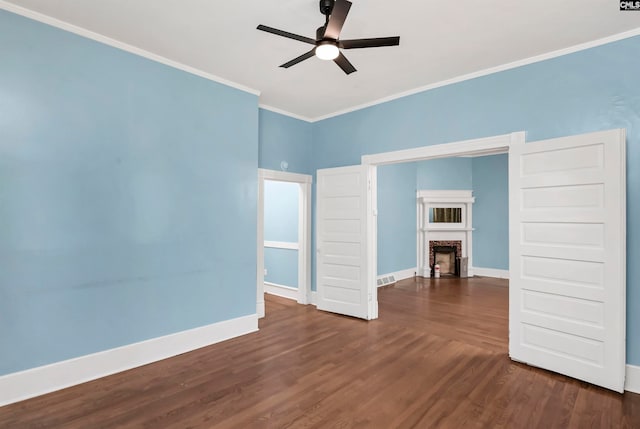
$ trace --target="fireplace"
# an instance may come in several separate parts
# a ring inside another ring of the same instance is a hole
[[[429,241],[429,249],[431,273],[432,277],[435,263],[436,264],[440,265],[440,271],[441,275],[449,275],[460,276],[459,258],[462,254],[462,241]]]
[[[449,247],[449,249],[439,249],[437,257],[440,263],[441,274],[448,276],[468,277],[473,276],[473,240],[472,207],[475,199],[471,190],[418,190],[417,195],[417,247],[418,271],[419,275],[426,278],[434,276],[433,269],[436,256],[433,249],[434,246],[440,246]]]

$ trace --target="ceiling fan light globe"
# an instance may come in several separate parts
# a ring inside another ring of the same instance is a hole
[[[324,60],[333,60],[338,57],[339,53],[339,49],[335,44],[331,43],[324,43],[326,44],[321,44],[317,46],[315,50],[315,54],[319,59]]]

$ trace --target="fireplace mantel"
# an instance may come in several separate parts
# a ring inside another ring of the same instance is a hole
[[[418,190],[417,195],[417,234],[418,274],[424,277],[428,277],[432,274],[429,259],[429,241],[461,241],[462,249],[461,256],[468,258],[469,276],[473,276],[472,267],[472,234],[473,230],[472,221],[472,206],[475,201],[471,190]],[[429,213],[432,208],[460,208],[462,213],[461,222],[449,223],[434,223],[429,221]]]

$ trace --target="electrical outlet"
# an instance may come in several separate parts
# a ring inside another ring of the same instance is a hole
[[[267,268],[264,268],[264,276],[267,276],[268,275],[268,271]]]

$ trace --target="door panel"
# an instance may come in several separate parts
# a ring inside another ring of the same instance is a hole
[[[368,294],[366,252],[366,204],[367,180],[364,167],[360,166],[345,167],[317,170],[317,305],[318,309],[356,317],[368,319]]]
[[[624,387],[625,361],[625,271],[626,267],[625,176],[625,130],[608,131],[511,146],[509,156],[510,196],[510,356],[514,359],[622,392]]]

